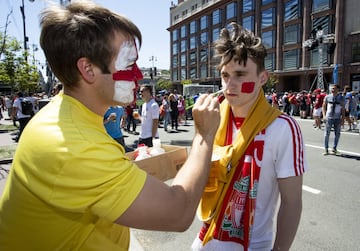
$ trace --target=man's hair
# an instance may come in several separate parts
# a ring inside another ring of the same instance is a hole
[[[240,64],[246,65],[248,58],[252,59],[257,66],[257,72],[259,73],[265,69],[264,60],[266,56],[266,49],[262,43],[261,38],[257,37],[250,31],[242,27],[234,22],[230,23],[230,28],[223,28],[220,33],[219,39],[215,43],[215,58],[220,58],[220,63],[218,64],[218,68],[220,71],[222,67],[227,64],[233,59]]]
[[[152,86],[147,84],[141,86],[144,91],[144,89],[148,91],[149,91],[150,94],[152,94]]]
[[[74,87],[80,78],[79,72],[77,68],[77,62],[79,58],[84,57],[88,58],[92,63],[100,68],[103,73],[110,73],[108,67],[112,60],[116,55],[118,48],[114,48],[113,42],[116,32],[120,32],[132,39],[138,41],[140,48],[142,39],[141,33],[135,24],[123,16],[117,14],[90,1],[77,1],[75,0],[65,7],[56,5],[50,6],[42,11],[40,15],[40,24],[41,28],[40,43],[51,69],[59,80],[66,86],[70,87]]]

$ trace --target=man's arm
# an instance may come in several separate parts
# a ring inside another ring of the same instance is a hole
[[[277,220],[277,229],[275,241],[274,245],[273,250],[289,250],[294,239],[298,228],[299,223],[302,210],[302,176],[295,176],[291,177],[282,179],[278,179],[279,189],[280,190],[281,202]]]
[[[116,221],[119,224],[142,229],[169,231],[184,231],[190,226],[193,221],[199,201],[208,178],[214,138],[216,132],[220,121],[219,106],[217,99],[208,95],[204,95],[199,98],[193,109],[193,113],[195,126],[195,134],[190,152],[187,160],[174,179],[171,187],[148,174],[145,184],[141,192],[132,204]]]
[[[323,118],[325,121],[326,118],[327,104],[326,98],[324,98],[322,106],[322,112]]]
[[[155,138],[156,136],[157,131],[158,129],[159,119],[153,119],[152,122],[153,120],[152,127],[152,138]]]

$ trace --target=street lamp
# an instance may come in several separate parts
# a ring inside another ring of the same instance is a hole
[[[28,38],[26,34],[26,26],[25,15],[25,11],[24,0],[22,0],[22,5],[20,6],[20,10],[22,15],[23,27],[24,45],[25,55],[25,59],[27,62],[27,46]],[[64,6],[65,6],[71,2],[71,0],[60,0],[60,4]],[[29,2],[33,2],[36,0],[29,0]]]
[[[329,44],[328,54],[329,53],[330,55],[333,51],[335,43],[334,42],[335,38],[335,34],[327,34],[325,35],[323,30],[321,26],[319,26],[311,32],[313,37],[303,42],[303,47],[307,48],[308,50],[312,50],[316,48],[318,48],[319,65],[318,68],[317,75],[314,81],[317,80],[317,88],[324,89],[323,67],[323,45],[325,44]],[[310,90],[313,87],[311,86]]]

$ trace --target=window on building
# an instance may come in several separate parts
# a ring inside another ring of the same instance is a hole
[[[290,20],[299,18],[300,14],[300,9],[301,9],[299,5],[299,1],[297,0],[291,0],[287,2],[286,1],[285,6],[284,21],[288,21]]]
[[[208,16],[203,16],[202,18],[201,16],[200,23],[200,30],[202,30],[208,28]]]
[[[244,13],[254,10],[254,0],[244,0],[243,3],[243,13]]]
[[[177,30],[173,30],[172,33],[172,40],[173,42],[177,40],[178,40],[178,30],[176,29]]]
[[[200,67],[200,78],[206,78],[208,77],[207,72],[207,66],[206,64],[202,64]]]
[[[263,32],[262,35],[262,41],[265,47],[265,48],[269,49],[267,48],[272,48],[276,47],[274,45],[275,37],[275,33],[272,29],[271,31]]]
[[[177,54],[179,52],[178,49],[178,44],[176,41],[175,43],[173,43],[172,47],[173,51],[173,54]]]
[[[330,9],[330,4],[331,0],[313,0],[312,7],[312,11],[315,12],[319,12],[325,10]]]
[[[190,65],[193,65],[197,63],[196,52],[191,52],[190,55]]]
[[[262,5],[264,5],[274,2],[274,0],[262,0]]]
[[[187,28],[186,30],[187,26],[185,25],[184,24],[181,28],[181,38],[183,38],[187,36]]]
[[[190,25],[190,34],[193,34],[197,32],[197,25],[195,24],[197,24],[195,20],[191,22]]]
[[[174,81],[178,81],[179,79],[178,78],[178,74],[177,69],[173,69],[172,74],[172,80]]]
[[[271,8],[264,10],[262,13],[261,27],[264,28],[271,26],[274,24],[275,24],[275,17],[274,13],[275,9],[274,8]]]
[[[187,41],[186,40],[182,40],[181,43],[181,47],[180,52],[185,52],[187,49]]]
[[[186,60],[186,54],[181,54],[180,62],[180,66],[183,67],[187,65]]]
[[[192,36],[191,38],[190,36],[190,49],[195,49],[197,46],[196,40],[196,36]]]
[[[297,43],[299,42],[300,32],[300,26],[297,24],[295,25],[286,26],[284,30],[284,44],[288,44]]]
[[[182,13],[182,16],[187,16],[188,12],[187,8],[186,11],[185,9]]]
[[[205,45],[208,44],[208,32],[202,32],[200,38],[200,43],[201,45]]]
[[[233,2],[227,5],[226,6],[226,18],[227,20],[232,18],[236,17],[236,4],[237,3]]]
[[[315,30],[319,27],[321,27],[324,33],[324,34],[328,34],[330,29],[329,30],[330,24],[330,17],[328,16],[322,16],[322,17],[314,19],[313,22],[312,29]]]
[[[243,18],[242,22],[242,26],[247,29],[251,31],[254,31],[254,16],[250,16]]]
[[[221,13],[220,9],[216,9],[218,10],[213,11],[212,16],[212,24],[215,25],[221,23]]]
[[[275,67],[275,54],[273,53],[268,53],[266,57],[265,58],[265,69],[269,71],[274,71]]]
[[[218,39],[220,34],[220,28],[214,28],[212,32],[212,41],[214,41]]]
[[[207,62],[208,58],[208,49],[206,48],[202,48],[200,51],[200,61],[203,62]]]
[[[283,63],[285,71],[287,69],[297,69],[299,66],[299,51],[300,50],[297,49],[293,50],[285,51],[284,54]]]
[[[196,79],[197,78],[196,69],[197,71],[196,67],[191,67],[190,70],[190,77],[189,75],[190,79]]]
[[[186,76],[186,68],[181,68],[181,79],[179,80],[186,80],[187,79]]]
[[[360,42],[354,42],[352,45],[352,61],[353,63],[358,62],[360,62]]]
[[[177,68],[178,66],[178,59],[177,55],[175,56],[173,56],[172,59],[172,66],[173,68]]]

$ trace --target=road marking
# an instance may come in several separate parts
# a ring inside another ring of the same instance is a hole
[[[317,194],[321,193],[321,191],[317,189],[309,187],[310,186],[302,185],[302,189],[305,191],[315,194]]]
[[[349,151],[339,150],[340,154],[343,153],[351,155],[360,156],[360,153],[353,152]],[[309,144],[305,144],[305,146],[319,149],[324,149],[324,147],[322,146],[313,145]]]

